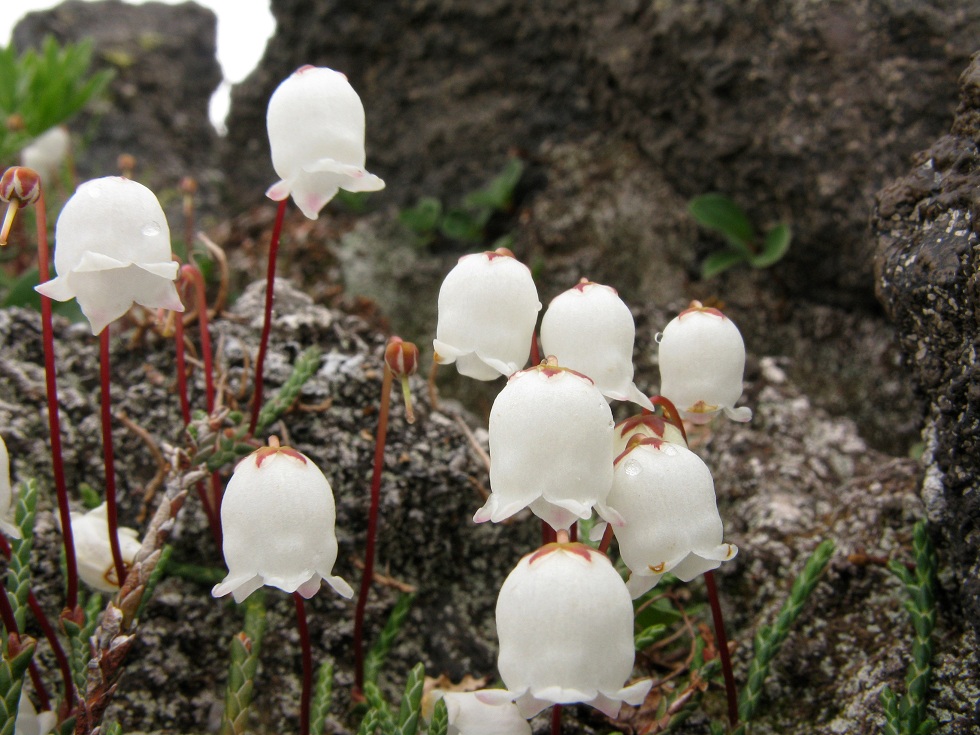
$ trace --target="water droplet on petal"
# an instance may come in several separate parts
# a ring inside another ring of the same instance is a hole
[[[642,469],[641,464],[634,459],[629,459],[624,466],[624,471],[627,475],[632,476],[636,476],[641,473]]]
[[[151,221],[151,222],[144,224],[141,230],[142,234],[147,237],[152,237],[161,233],[161,229],[158,223]]]
[[[657,332],[654,337],[655,342],[659,345],[662,341],[663,337],[664,336],[662,332]]]
[[[676,448],[667,442],[663,447],[662,450],[667,456],[676,456],[678,453]]]

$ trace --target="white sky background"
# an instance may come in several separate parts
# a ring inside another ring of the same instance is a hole
[[[255,67],[263,54],[267,41],[275,30],[275,22],[269,8],[269,0],[194,0],[199,4],[212,10],[218,16],[217,35],[217,55],[223,71],[224,81],[212,97],[210,108],[210,117],[213,124],[222,132],[230,101],[230,86],[244,79]],[[60,4],[60,0],[7,0],[2,4],[6,6],[0,14],[0,47],[9,45],[14,26],[28,12],[53,8]],[[170,4],[177,4],[187,0],[156,0]],[[141,4],[148,0],[125,0],[130,4]]]

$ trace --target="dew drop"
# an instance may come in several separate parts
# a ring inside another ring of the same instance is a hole
[[[152,237],[161,233],[161,229],[158,223],[152,221],[142,226],[141,231],[142,234],[147,237]]]
[[[632,476],[636,476],[640,474],[642,470],[641,464],[634,459],[628,459],[624,467],[624,471],[627,475]]]
[[[678,452],[676,448],[670,444],[666,443],[663,448],[664,454],[668,456],[677,456]]]
[[[654,337],[655,342],[659,345],[662,341],[664,336],[662,332],[657,332]]]

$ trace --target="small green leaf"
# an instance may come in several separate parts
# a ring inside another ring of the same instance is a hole
[[[666,625],[660,624],[655,624],[646,628],[635,636],[635,648],[638,652],[643,650],[657,641],[661,638],[667,629]]]
[[[479,242],[483,240],[486,221],[489,217],[489,211],[485,217],[480,213],[473,213],[463,209],[455,208],[447,211],[440,221],[439,228],[443,235],[450,239],[466,242]]]
[[[748,257],[743,252],[732,249],[725,249],[713,253],[706,258],[702,264],[701,271],[701,277],[705,280],[712,278],[740,263],[748,261]]]
[[[448,729],[448,713],[447,706],[444,699],[440,698],[435,705],[431,721],[429,726],[427,735],[447,735]]]
[[[756,235],[753,226],[741,208],[726,196],[716,193],[710,193],[695,198],[688,204],[688,210],[700,225],[723,235],[733,247],[747,254],[751,254]]]
[[[784,222],[769,230],[763,243],[762,251],[748,260],[754,268],[766,268],[773,265],[785,256],[791,244],[792,236],[790,226]]]
[[[399,212],[399,219],[404,225],[417,234],[422,235],[431,235],[437,228],[442,212],[442,203],[435,197],[421,197],[415,206]]]

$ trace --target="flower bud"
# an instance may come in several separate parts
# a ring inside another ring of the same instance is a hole
[[[496,624],[499,641],[498,669],[507,691],[484,690],[480,697],[484,701],[514,699],[523,716],[530,718],[552,704],[586,703],[615,719],[624,701],[635,706],[643,701],[653,682],[646,679],[624,687],[634,664],[633,605],[621,577],[605,555],[582,544],[549,544],[523,558],[503,583],[496,606]]]
[[[19,208],[33,204],[41,196],[41,186],[39,174],[32,169],[24,167],[11,167],[6,170],[0,179],[0,200],[9,203],[0,229],[0,246],[6,245],[11,227],[15,216]]]
[[[676,405],[682,417],[695,423],[706,423],[717,412],[724,411],[729,418],[736,421],[749,421],[753,412],[747,407],[734,408],[741,394],[745,359],[744,343],[737,327],[717,309],[705,307],[695,300],[691,306],[668,324],[660,339],[659,359],[661,376],[661,394]]]
[[[560,364],[590,377],[604,396],[615,400],[630,400],[650,410],[654,408],[650,401],[633,383],[633,353],[635,326],[631,312],[613,288],[582,279],[580,283],[552,300],[542,320],[541,331],[542,348],[546,354],[555,356]]]
[[[85,513],[74,512],[69,515],[75,547],[79,575],[84,582],[94,589],[106,592],[116,592],[120,586],[111,552],[106,502]],[[137,530],[126,527],[119,527],[117,532],[122,560],[128,571],[141,547]]]
[[[385,362],[392,375],[400,380],[406,409],[406,421],[411,424],[415,421],[412,405],[409,377],[417,372],[418,366],[419,352],[417,346],[413,343],[403,341],[400,337],[394,336],[389,339],[385,352]]]
[[[0,436],[0,530],[10,538],[18,539],[22,537],[21,532],[15,523],[13,501],[14,499],[10,473],[9,454],[4,440]]]
[[[178,265],[172,258],[169,229],[165,215],[155,195],[142,184],[120,177],[106,177],[83,183],[65,205],[56,223],[54,260],[57,277],[36,287],[39,293],[59,302],[75,298],[90,323],[93,334],[99,334],[108,324],[122,316],[135,303],[150,309],[184,310],[175,288]]]
[[[307,65],[300,68],[280,84],[270,99],[267,112],[267,127],[274,169],[282,179],[267,190],[267,197],[279,202],[291,195],[305,216],[315,221],[320,211],[342,189],[353,192],[377,191],[385,187],[384,181],[365,170],[365,116],[361,101],[344,74],[328,68],[319,68]]]
[[[526,364],[530,352],[531,342],[541,304],[529,269],[507,252],[496,251],[463,256],[443,281],[439,294],[437,334],[433,342],[436,362],[440,364],[456,364],[459,374],[479,380],[493,380],[501,375],[510,376]]]
[[[631,571],[628,588],[634,598],[639,597],[658,583],[663,574],[669,572],[686,582],[734,557],[738,550],[734,545],[723,542],[723,527],[717,508],[713,482],[709,469],[698,456],[683,446],[654,439],[634,439],[627,450],[616,459],[613,488],[607,500],[622,516],[626,523],[614,529],[623,560]]]
[[[342,596],[350,598],[354,592],[344,580],[331,574],[339,551],[335,530],[336,513],[333,492],[325,476],[309,458],[294,449],[276,444],[253,452],[239,463],[227,485],[221,504],[221,520],[223,532],[223,553],[229,572],[225,579],[213,588],[212,596],[219,597],[232,593],[236,602],[241,602],[261,586],[268,585],[308,598],[316,594],[323,579]]]

